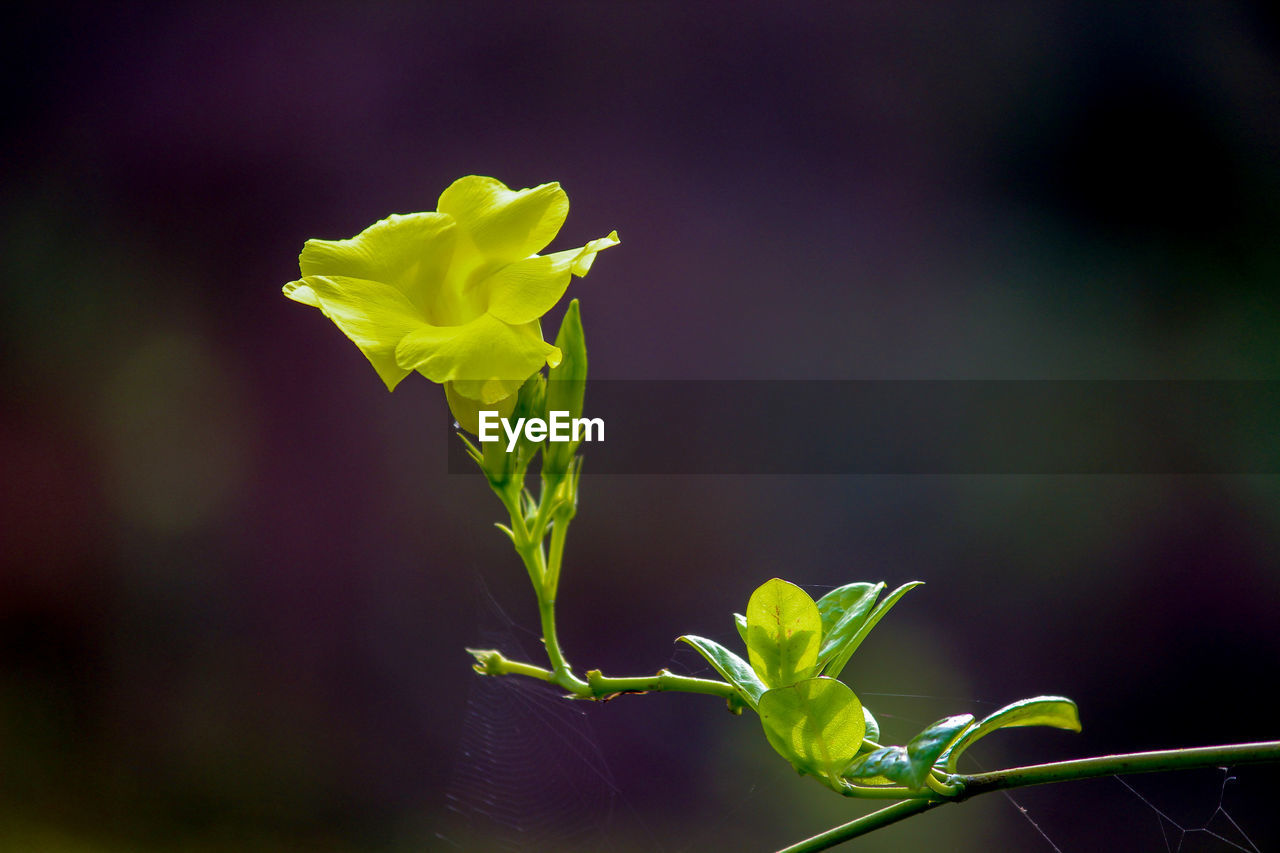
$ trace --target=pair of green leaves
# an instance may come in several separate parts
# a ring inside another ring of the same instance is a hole
[[[804,645],[802,661],[814,668],[811,673],[837,678],[864,639],[887,612],[909,591],[923,583],[916,580],[900,586],[876,605],[886,584],[862,582],[848,584],[830,591],[815,603],[802,589],[785,581],[773,579],[756,590],[748,604],[748,615],[735,614],[735,622],[751,656],[752,666],[770,666],[775,664],[771,645],[782,625],[774,626],[773,621],[794,620],[795,627],[810,632],[793,638],[795,645]],[[792,683],[786,677],[789,673],[779,671],[780,683]],[[816,645],[808,647],[809,639],[817,641]]]
[[[844,770],[843,776],[856,785],[874,787],[896,785],[915,790],[923,788],[934,768],[945,774],[954,774],[959,756],[976,741],[998,729],[1031,726],[1046,726],[1079,732],[1081,728],[1077,706],[1069,698],[1054,696],[1042,696],[1021,700],[1006,706],[977,723],[970,714],[947,717],[926,728],[904,746],[881,747],[860,756]]]
[[[679,638],[699,651],[725,680],[736,687],[744,702],[759,713],[769,743],[799,771],[825,777],[834,784],[861,748],[865,736],[878,737],[878,726],[848,686],[835,679],[871,629],[904,594],[920,582],[905,584],[876,605],[885,584],[857,583],[834,589],[817,602],[796,585],[774,578],[753,592],[744,615],[735,613],[736,625],[747,647],[748,661],[706,637],[687,635]]]

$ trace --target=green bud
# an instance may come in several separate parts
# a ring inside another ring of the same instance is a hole
[[[529,441],[522,433],[514,449],[508,452],[506,439],[480,443],[478,462],[494,489],[501,491],[511,488],[519,490],[522,486],[529,463],[537,453],[540,443]],[[510,416],[512,420],[533,417],[542,417],[545,410],[546,382],[540,371],[529,377],[520,388],[514,408]],[[475,458],[476,446],[467,440],[468,452]]]
[[[578,499],[578,491],[583,459],[575,456],[571,458],[565,473],[556,478],[553,517],[559,523],[568,523],[576,514]]]
[[[494,489],[501,493],[515,482],[518,491],[518,483],[523,481],[523,470],[518,464],[520,452],[519,448],[509,454],[501,441],[480,443],[481,455],[480,466]]]
[[[547,408],[547,382],[542,373],[538,371],[521,386],[516,406],[512,416],[513,420],[537,418],[545,420]],[[522,431],[514,452],[520,456],[522,473],[544,443],[529,440],[526,433]]]
[[[559,365],[551,369],[547,383],[544,415],[553,411],[567,411],[570,419],[582,418],[588,362],[578,300],[574,299],[569,304],[561,324],[555,343],[562,353],[562,359]],[[544,449],[544,474],[556,479],[564,475],[577,450],[577,442],[548,442]]]

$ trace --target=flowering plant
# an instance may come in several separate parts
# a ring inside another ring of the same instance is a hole
[[[469,176],[457,180],[440,195],[436,211],[389,216],[347,240],[308,239],[299,258],[301,278],[283,286],[288,298],[320,309],[361,349],[390,391],[413,370],[444,386],[451,411],[462,426],[475,433],[480,406],[510,415],[520,386],[544,365],[555,366],[561,361],[561,350],[543,340],[539,319],[561,299],[572,276],[585,276],[598,252],[619,243],[616,231],[576,249],[539,256],[560,229],[568,213],[568,197],[556,182],[514,192],[492,177]]]

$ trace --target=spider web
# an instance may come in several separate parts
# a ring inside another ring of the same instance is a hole
[[[1150,800],[1141,794],[1135,786],[1119,776],[1113,778],[1156,814],[1167,851],[1171,853],[1183,853],[1190,844],[1200,840],[1209,839],[1219,842],[1227,848],[1248,853],[1263,853],[1224,806],[1228,785],[1238,779],[1226,768],[1219,768],[1222,778],[1217,805],[1204,823],[1198,826],[1186,826],[1173,819]]]
[[[499,852],[599,851],[613,820],[619,789],[594,734],[587,714],[595,706],[565,699],[559,690],[527,678],[476,677],[472,680],[452,775],[445,794],[447,817],[436,836],[444,849]],[[518,640],[516,627],[482,586],[483,625],[501,624],[501,628],[487,627],[478,634],[481,647],[499,648],[518,659],[532,660]]]
[[[1160,853],[1264,853],[1264,846],[1227,803],[1237,778],[1228,767],[1211,771],[1182,771],[1073,783],[1055,792],[1032,789],[1001,793],[1040,839],[1040,845],[1025,847],[1067,853],[1080,850],[1129,851]],[[1099,784],[1094,800],[1111,798],[1112,802],[1099,805],[1088,797],[1071,796],[1069,787],[1084,787]],[[1207,785],[1204,772],[1216,773],[1216,784]],[[1032,808],[1027,805],[1033,791],[1039,804]],[[1075,828],[1065,825],[1071,822],[1079,825]],[[1194,807],[1186,804],[1198,800]]]
[[[598,713],[615,719],[627,709],[567,699],[557,689],[525,677],[476,677],[470,687],[455,760],[445,794],[446,815],[434,837],[442,850],[536,853],[628,853],[635,850],[689,853],[706,849],[699,838],[685,838],[682,823],[672,836],[666,822],[674,817],[664,810],[662,831],[654,830],[653,810],[637,809],[625,784],[618,783],[591,719]],[[535,661],[543,657],[540,635],[511,620],[480,578],[478,582],[479,619],[478,646],[499,649],[513,658]],[[718,677],[696,654],[677,645],[664,665],[670,670],[709,677]],[[712,829],[732,824],[738,815],[753,808],[754,785],[748,784],[728,807],[707,818]],[[663,765],[675,778],[680,768]],[[607,731],[617,729],[613,722],[601,727]]]

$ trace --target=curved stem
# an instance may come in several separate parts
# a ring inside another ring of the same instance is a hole
[[[925,781],[928,787],[941,796],[946,797],[953,797],[958,795],[964,790],[962,784],[951,782],[938,778],[935,771],[931,770],[925,777]]]
[[[824,850],[945,803],[957,802],[982,794],[1000,790],[1107,776],[1257,763],[1280,762],[1280,741],[1263,742],[1109,755],[953,777],[960,791],[956,796],[944,798],[936,796],[905,801],[854,820],[782,849],[777,853],[813,853]]]

